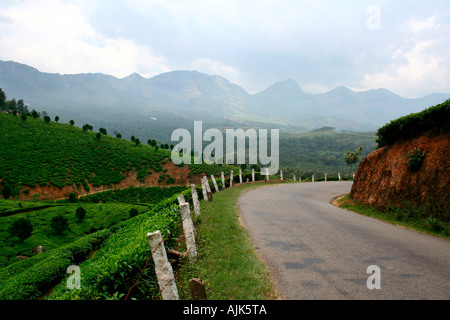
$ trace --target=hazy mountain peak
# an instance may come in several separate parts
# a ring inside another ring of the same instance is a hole
[[[146,79],[139,74],[137,73],[133,73],[121,79],[122,80],[143,80]]]
[[[22,99],[39,109],[44,107],[47,112],[55,112],[76,115],[101,112],[114,118],[116,113],[124,112],[128,106],[134,106],[133,115],[158,110],[168,113],[176,113],[193,116],[209,116],[217,118],[255,120],[309,127],[331,126],[336,128],[357,129],[356,122],[363,123],[363,129],[374,129],[393,119],[403,115],[422,110],[426,107],[440,103],[450,95],[433,94],[423,98],[405,99],[385,89],[378,89],[355,92],[341,85],[328,92],[320,94],[305,93],[294,79],[287,79],[276,83],[259,93],[250,95],[241,87],[218,75],[208,75],[197,71],[179,70],[164,73],[147,79],[135,73],[121,79],[99,73],[95,74],[61,75],[41,72],[34,68],[20,63],[0,61],[0,84],[9,99],[13,98]]]
[[[341,85],[340,85],[335,88],[329,91],[330,93],[347,94],[352,93],[354,92],[345,86]]]
[[[288,78],[290,79],[288,79],[281,81],[278,82],[269,87],[267,90],[280,90],[293,92],[297,91],[302,92],[302,90],[298,84],[295,80]]]

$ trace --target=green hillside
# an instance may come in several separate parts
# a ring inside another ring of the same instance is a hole
[[[350,174],[349,168],[345,164],[344,156],[347,151],[353,151],[363,145],[363,150],[360,157],[362,159],[371,152],[375,150],[376,145],[375,138],[375,133],[367,132],[338,132],[333,130],[333,128],[323,128],[305,133],[293,135],[283,135],[280,139],[280,165],[284,173],[289,175],[294,174],[298,176],[311,177],[311,174],[316,174],[316,178],[322,176],[326,173],[336,175],[336,177],[338,172],[342,174]]]
[[[28,116],[25,121],[19,116],[15,116],[8,114],[0,114],[0,178],[3,189],[7,186],[11,191],[11,196],[19,195],[21,186],[32,188],[38,185],[42,186],[51,185],[61,188],[66,185],[77,185],[89,190],[89,185],[98,186],[118,183],[124,179],[129,171],[136,170],[138,179],[142,179],[148,175],[163,171],[162,165],[170,158],[170,151],[157,148],[142,144],[138,145],[129,141],[98,133],[89,130],[85,131],[73,125],[53,122],[46,123],[43,119],[36,119]]]

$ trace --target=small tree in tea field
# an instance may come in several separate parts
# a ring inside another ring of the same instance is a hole
[[[53,217],[51,220],[50,226],[54,233],[60,235],[69,228],[69,226],[68,219],[65,217],[61,215],[60,215]]]
[[[15,221],[14,221],[12,225],[9,230],[11,236],[17,236],[19,239],[21,243],[27,238],[31,236],[32,234],[33,228],[31,223],[29,219],[25,218],[21,218]]]
[[[86,214],[86,210],[82,207],[78,207],[76,211],[76,215],[78,222],[80,222],[85,218]]]

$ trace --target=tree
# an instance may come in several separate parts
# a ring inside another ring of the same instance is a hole
[[[131,137],[131,141],[134,142],[136,138],[135,137],[133,134]]]
[[[107,130],[104,128],[100,128],[99,131],[101,134],[106,135],[107,135]]]
[[[77,200],[78,196],[75,192],[71,192],[68,197],[69,204],[70,203],[75,203]]]
[[[350,169],[350,172],[352,172],[352,166],[357,163],[360,159],[360,157],[359,156],[362,151],[363,147],[362,146],[353,152],[347,151],[347,152],[344,157],[346,164]]]
[[[13,99],[9,101],[6,101],[5,106],[7,111],[13,111],[11,112],[17,111],[17,103],[15,99]]]
[[[25,105],[23,99],[21,99],[17,101],[17,111],[19,114],[23,114],[26,113],[25,110]]]
[[[0,109],[3,109],[5,105],[6,99],[6,95],[4,91],[0,88]]]
[[[96,132],[96,140],[98,141],[102,140],[101,139],[102,134],[98,132],[97,134]]]
[[[52,120],[51,119],[48,115],[46,116],[44,116],[44,120],[47,124],[48,123]]]
[[[139,146],[140,144],[140,140],[139,139],[135,139],[135,141],[134,141],[136,146]]]
[[[91,131],[93,130],[93,126],[88,124],[84,124],[86,125],[83,125],[82,130],[86,132],[86,131],[91,130]]]
[[[13,192],[10,186],[6,184],[5,184],[2,190],[2,195],[5,200],[6,200],[12,196]]]
[[[121,139],[122,137],[123,136],[119,133],[117,133],[116,136],[116,138]]]
[[[82,207],[78,207],[76,211],[76,216],[79,222],[80,222],[85,218],[86,214],[86,210]]]
[[[65,217],[61,215],[60,215],[53,217],[51,220],[50,226],[54,233],[60,235],[69,228],[69,226],[68,219]]]
[[[69,123],[71,126],[74,126],[75,123],[74,120],[70,120]]]
[[[40,118],[40,114],[34,109],[31,111],[31,116],[35,119],[36,119]]]
[[[54,118],[55,122],[59,122],[60,118],[59,116],[55,116],[55,120]]]
[[[129,212],[130,218],[132,218],[138,215],[138,210],[135,208],[131,208]]]
[[[21,243],[27,238],[31,236],[32,235],[33,227],[29,219],[25,218],[21,218],[19,219],[14,221],[9,230],[11,236],[17,236],[19,239]]]
[[[21,114],[21,120],[25,122],[27,118],[28,117],[24,114]]]

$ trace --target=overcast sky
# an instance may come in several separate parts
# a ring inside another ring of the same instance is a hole
[[[212,75],[220,75],[241,86],[249,93],[260,92],[275,82],[290,78],[295,80],[307,93],[322,93],[342,84],[354,90],[386,88],[404,97],[419,97],[435,92],[450,93],[450,1],[446,0],[355,0],[351,1],[329,0],[176,0],[0,0],[0,60],[10,60],[30,65],[44,72],[67,74],[101,72],[121,78],[135,72],[147,78],[172,70],[195,70]]]

